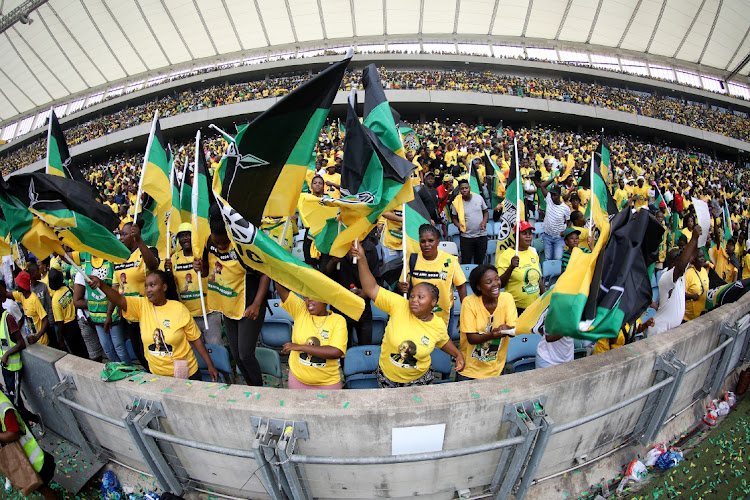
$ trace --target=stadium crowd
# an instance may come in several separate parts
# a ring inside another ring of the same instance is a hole
[[[586,215],[592,192],[580,183],[601,136],[545,127],[496,129],[489,126],[434,121],[411,125],[406,158],[416,166],[412,181],[432,223],[419,227],[419,253],[402,255],[402,213],[396,210],[384,214],[371,234],[342,259],[319,253],[305,228],[304,216],[289,231],[301,235],[288,245],[295,254],[365,300],[366,309],[359,321],[327,309],[325,303],[298,296],[241,264],[215,204],[210,211],[211,236],[203,254],[194,256],[190,243],[191,224],[185,222],[176,233],[176,251],[166,260],[146,246],[133,219],[142,156],[115,157],[85,169],[85,175],[100,192],[102,200],[121,216],[120,239],[133,252],[127,264],[113,264],[89,254],[75,252],[70,256],[90,277],[90,283],[59,257],[23,256],[15,246],[13,258],[4,258],[5,308],[16,321],[6,323],[17,344],[40,342],[65,349],[81,357],[138,364],[156,374],[216,380],[219,375],[205,345],[228,346],[242,380],[251,386],[264,383],[256,349],[269,343],[264,323],[269,316],[268,300],[276,297],[294,324],[289,336],[275,347],[289,359],[289,388],[342,389],[341,364],[347,365],[347,349],[380,343],[380,359],[373,378],[381,388],[431,383],[435,378],[433,351],[436,347],[455,359],[456,381],[499,376],[516,364],[508,356],[518,318],[561,274],[543,270],[545,261],[558,262],[566,273],[579,261],[570,258],[575,247],[590,253],[600,236]],[[699,316],[711,307],[710,290],[750,278],[750,253],[747,248],[748,172],[732,163],[656,141],[628,136],[606,137],[614,181],[612,196],[619,209],[627,206],[641,216],[649,211],[665,230],[652,273],[653,310],[624,327],[617,337],[600,340],[588,350],[599,353],[670,329]],[[314,169],[303,197],[340,196],[345,134],[334,124],[321,130]],[[519,170],[527,218],[518,225],[518,251],[501,245],[505,190],[514,138],[518,142]],[[531,365],[540,368],[573,360],[583,347],[569,338],[549,333],[534,336],[537,347]],[[213,173],[229,144],[218,135],[203,141],[206,164]],[[710,236],[701,249],[696,200],[704,201],[711,210]],[[195,154],[193,141],[173,145],[179,177],[186,158],[190,167]],[[392,85],[417,82],[418,78],[392,73],[386,80]],[[196,281],[203,280],[208,313],[204,322]],[[470,191],[470,169],[478,171],[479,193]],[[381,310],[389,316],[385,330],[375,328]],[[261,226],[278,240],[279,223]],[[488,170],[487,155],[504,175]],[[207,102],[204,96],[191,99],[191,107]],[[396,279],[387,273],[392,263],[398,264]],[[401,264],[409,269],[405,279],[400,275]],[[203,360],[205,374],[200,374],[198,357]]]
[[[561,101],[600,107],[646,116],[716,133],[745,141],[750,140],[750,120],[745,112],[735,112],[701,103],[597,84],[583,83],[560,79],[533,78],[461,71],[397,71],[381,70],[382,87],[391,89],[445,90],[502,94]],[[150,122],[156,109],[162,117],[213,107],[263,98],[283,96],[308,79],[308,76],[296,76],[187,90],[134,106],[128,106],[116,112],[98,117],[67,129],[66,138],[69,145],[77,145],[119,130]],[[15,150],[8,150],[0,160],[0,171],[5,174],[41,159],[45,153],[45,139],[41,139]],[[342,82],[341,90],[349,90],[359,82],[359,72],[346,74]]]

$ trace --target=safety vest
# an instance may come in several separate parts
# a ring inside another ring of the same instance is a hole
[[[2,419],[0,426],[3,432],[6,432],[5,423],[5,415],[7,411],[13,411],[17,420],[22,433],[23,433],[19,440],[22,447],[32,466],[37,473],[41,472],[44,462],[44,455],[43,451],[37,442],[27,425],[24,423],[19,414],[4,393],[0,392],[0,415]]]
[[[0,352],[4,353],[12,348],[16,345],[11,338],[8,330],[6,321],[8,313],[4,311],[0,320]],[[21,353],[19,352],[9,356],[7,366],[4,368],[10,371],[17,371],[22,368]]]

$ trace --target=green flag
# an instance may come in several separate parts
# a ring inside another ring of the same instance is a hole
[[[130,252],[117,238],[112,231],[119,226],[119,219],[108,206],[96,202],[91,199],[88,185],[67,178],[38,173],[14,175],[3,182],[3,196],[2,205],[4,213],[13,217],[8,219],[13,221],[10,228],[14,238],[35,253],[28,244],[35,234],[48,242],[40,256],[48,256],[50,247],[56,251],[60,241],[76,251],[87,252],[107,260],[117,263],[125,262],[130,256]],[[52,235],[36,221],[40,221],[49,228],[54,228]],[[58,237],[50,241],[56,230]]]
[[[723,219],[723,226],[724,240],[726,241],[732,238],[733,235],[732,230],[730,214],[727,202],[725,197],[724,201],[723,214],[722,221]]]

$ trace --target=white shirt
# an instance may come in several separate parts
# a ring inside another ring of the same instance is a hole
[[[537,347],[537,356],[543,359],[553,365],[560,364],[574,360],[574,339],[571,337],[565,337],[553,342],[547,342],[545,336],[543,336]]]
[[[548,192],[545,198],[547,205],[543,227],[544,232],[551,236],[560,237],[562,232],[565,230],[567,221],[569,220],[571,212],[569,206],[565,203],[561,202],[558,206],[553,202],[549,193]]]
[[[84,286],[84,299],[88,300],[88,293],[85,280],[83,274],[79,272],[75,273],[74,284],[76,285],[80,285]],[[77,316],[79,318],[85,317],[89,317],[90,313],[87,309],[76,308]]]
[[[684,273],[675,283],[673,278],[675,267],[663,272],[659,282],[659,307],[654,316],[654,326],[648,328],[648,336],[659,334],[676,327],[680,325],[685,314],[685,284]]]
[[[23,314],[20,308],[16,302],[12,299],[6,299],[2,304],[3,309],[13,316],[17,323],[20,324],[22,317],[23,319]]]

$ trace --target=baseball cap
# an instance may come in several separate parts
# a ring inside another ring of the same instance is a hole
[[[580,230],[575,228],[576,227],[570,227],[564,230],[563,236],[564,240],[566,238],[571,234],[576,233],[580,235],[581,233],[581,231]]]
[[[533,226],[527,221],[520,221],[518,225],[518,231],[521,232],[525,231],[529,229],[533,229]]]
[[[183,232],[192,232],[193,227],[191,223],[185,222],[184,222],[179,225],[178,229],[177,234],[179,234]]]
[[[548,189],[549,193],[556,194],[554,193],[559,194],[561,193],[561,189],[559,185],[554,185]]]
[[[443,181],[446,182],[452,181],[453,179],[452,175],[448,175],[450,174],[443,176]]]
[[[15,277],[15,282],[19,288],[21,288],[25,290],[30,291],[30,274],[26,271],[22,271]]]

